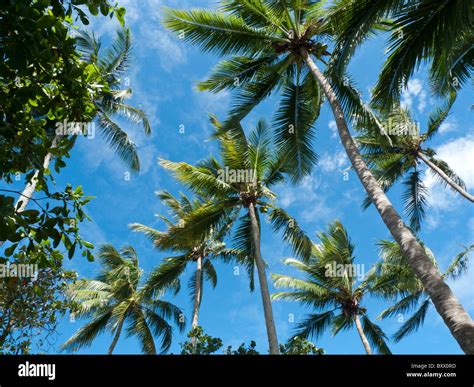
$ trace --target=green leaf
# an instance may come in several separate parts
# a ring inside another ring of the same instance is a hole
[[[123,28],[124,24],[125,26],[125,20],[124,18],[126,13],[126,9],[123,7],[118,7],[116,11],[116,17],[119,22]]]
[[[18,243],[16,243],[5,249],[4,253],[6,257],[8,257],[12,256],[15,250],[18,245]]]

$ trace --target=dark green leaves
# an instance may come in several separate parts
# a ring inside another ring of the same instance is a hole
[[[310,73],[300,83],[298,79],[294,84],[291,80],[286,84],[283,90],[280,105],[275,115],[274,122],[274,126],[278,145],[283,153],[287,155],[284,165],[286,170],[290,172],[291,179],[295,182],[300,180],[311,172],[317,161],[317,157],[313,150],[313,146],[314,132],[313,125],[319,114],[321,104],[323,99],[319,86]]]

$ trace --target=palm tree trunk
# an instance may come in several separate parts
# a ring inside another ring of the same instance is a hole
[[[269,350],[270,354],[279,354],[279,349],[277,336],[270,296],[265,270],[265,265],[261,257],[260,244],[260,228],[258,223],[254,204],[250,202],[249,209],[249,214],[251,222],[252,236],[255,258],[259,280],[261,294],[264,312],[267,333],[269,345]]]
[[[467,192],[461,187],[457,184],[447,175],[435,164],[425,156],[422,152],[418,152],[418,157],[430,168],[438,175],[449,185],[456,191],[461,195],[470,201],[474,203],[474,196]]]
[[[202,258],[203,257],[199,256],[196,261],[195,293],[193,313],[192,322],[192,331],[199,326],[199,312],[201,296],[202,291],[201,286],[202,282],[201,277],[202,279]],[[197,344],[196,337],[193,337],[192,340],[193,352],[196,353],[197,351]]]
[[[340,138],[353,167],[386,226],[400,247],[414,272],[421,281],[425,289],[429,295],[437,311],[441,316],[462,349],[465,353],[474,354],[474,323],[449,287],[444,281],[438,269],[428,257],[420,244],[413,234],[404,224],[401,218],[379,185],[364,161],[348,129],[342,109],[332,88],[328,81],[305,50],[301,52],[313,75],[322,88],[331,106],[337,126]]]
[[[118,326],[112,342],[109,348],[108,353],[109,355],[113,355],[112,354],[119,339],[122,329],[125,320],[126,319],[122,318]]]
[[[354,317],[355,321],[356,327],[366,352],[368,355],[372,355],[372,351],[370,347],[369,343],[366,337],[361,324],[359,316],[356,313]]]
[[[199,256],[196,261],[196,273],[195,284],[196,290],[195,294],[194,303],[192,323],[192,327],[193,329],[197,327],[199,325],[198,321],[199,317],[199,310],[201,297],[201,293],[202,289],[201,289],[202,267],[202,258],[203,257]]]

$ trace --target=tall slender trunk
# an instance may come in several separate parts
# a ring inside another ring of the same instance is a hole
[[[332,88],[328,81],[305,50],[301,52],[313,75],[321,86],[331,106],[337,126],[340,138],[354,169],[385,224],[398,244],[414,272],[421,281],[425,289],[429,295],[436,309],[464,352],[470,354],[474,354],[474,323],[448,285],[444,282],[438,269],[428,257],[420,244],[410,230],[406,227],[401,218],[379,185],[364,161],[349,131],[342,109]]]
[[[356,314],[354,317],[357,330],[361,339],[361,340],[366,352],[368,355],[372,355],[372,351],[366,336],[365,335],[365,334],[362,327],[359,316]]]
[[[195,289],[196,289],[195,293],[193,313],[192,322],[192,328],[193,330],[199,326],[199,312],[202,290],[202,258],[203,257],[199,256],[196,261],[196,268]],[[197,351],[197,344],[196,339],[194,336],[192,339],[193,352],[196,353]]]
[[[444,172],[435,164],[425,156],[422,152],[418,152],[418,157],[430,168],[438,175],[449,185],[456,191],[461,195],[470,201],[474,203],[474,196],[467,192],[460,186],[456,183]]]
[[[196,290],[195,294],[194,303],[192,323],[192,328],[196,328],[199,324],[199,311],[201,296],[202,288],[201,290],[202,266],[202,258],[203,257],[199,256],[196,261],[196,273],[195,284]]]
[[[262,260],[260,246],[260,229],[257,218],[254,204],[250,202],[249,209],[249,214],[251,222],[252,234],[252,238],[257,269],[263,306],[267,333],[269,345],[269,350],[270,354],[279,354],[279,348],[271,301],[265,269],[265,264]]]
[[[112,342],[109,348],[108,353],[109,355],[113,355],[112,354],[119,339],[123,326],[125,319],[126,318],[122,318],[118,326]]]

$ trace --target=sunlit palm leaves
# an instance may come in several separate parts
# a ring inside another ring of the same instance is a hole
[[[249,200],[254,201],[263,211],[268,212],[270,222],[274,225],[275,229],[284,231],[284,239],[288,241],[299,256],[308,258],[311,248],[311,243],[294,218],[274,205],[275,195],[271,190],[272,186],[282,179],[275,177],[281,172],[275,167],[281,163],[278,159],[280,154],[269,136],[269,129],[263,121],[259,122],[254,130],[246,137],[240,125],[222,132],[220,124],[214,116],[211,121],[216,127],[216,138],[219,144],[221,164],[218,160],[206,161],[195,166],[181,162],[161,161],[161,165],[172,172],[177,179],[197,195],[210,199],[182,218],[182,225],[169,228],[164,239],[165,246],[171,247],[183,242],[187,238],[202,238],[209,234],[209,230],[213,230],[230,218],[236,225],[236,246],[238,250],[244,250],[251,262],[253,256],[250,239],[250,227],[247,211],[243,214],[239,214],[240,210],[245,209]],[[234,179],[225,173],[240,174],[240,178]],[[254,265],[249,263],[249,273]]]
[[[156,296],[152,297],[143,291],[141,282],[143,271],[139,266],[138,258],[135,251],[132,247],[126,247],[119,252],[112,245],[105,245],[100,248],[99,256],[103,269],[96,280],[81,279],[69,287],[67,294],[71,301],[75,303],[74,314],[78,317],[92,320],[78,330],[63,346],[63,350],[74,351],[90,346],[99,334],[109,330],[114,336],[114,340],[109,350],[112,353],[125,325],[125,335],[137,337],[141,345],[142,352],[148,354],[157,354],[155,336],[160,339],[159,349],[165,353],[170,347],[172,340],[172,327],[170,323],[176,324],[181,330],[185,329],[182,311],[172,304],[156,297],[161,293],[156,291]]]
[[[319,233],[320,244],[314,246],[312,256],[307,263],[294,259],[285,259],[285,264],[289,265],[306,275],[303,280],[286,275],[274,274],[272,277],[277,288],[291,288],[293,291],[280,292],[273,295],[274,299],[287,300],[300,302],[318,313],[309,314],[296,328],[295,335],[306,338],[311,337],[318,337],[331,327],[334,335],[353,326],[356,316],[361,316],[363,331],[369,341],[379,353],[387,354],[391,353],[386,343],[386,338],[381,329],[368,318],[366,310],[361,303],[364,296],[372,290],[373,283],[367,280],[358,283],[355,270],[353,253],[354,247],[341,223],[337,221],[330,226],[326,232]],[[340,272],[333,269],[339,268]]]
[[[408,111],[399,107],[388,114],[380,114],[376,119],[384,125],[381,133],[378,125],[374,127],[367,126],[367,122],[358,123],[364,134],[357,137],[363,155],[382,188],[387,191],[396,183],[401,181],[405,191],[402,196],[406,213],[410,220],[410,226],[415,231],[419,231],[426,212],[428,192],[423,182],[423,173],[419,165],[426,158],[435,165],[450,179],[465,191],[466,186],[459,176],[454,173],[446,162],[436,158],[436,153],[431,148],[425,147],[425,143],[437,132],[447,116],[455,98],[454,94],[451,99],[443,106],[435,110],[431,115],[428,121],[428,129],[422,133],[418,125],[410,116]],[[430,171],[442,182],[448,187],[457,192],[436,170],[427,165]],[[365,206],[371,203],[366,199]]]
[[[214,288],[217,284],[217,274],[213,264],[216,259],[220,259],[226,262],[237,259],[238,252],[227,248],[223,240],[229,231],[229,223],[224,221],[202,238],[195,239],[191,238],[182,239],[180,243],[170,246],[167,240],[168,236],[167,231],[161,232],[149,227],[139,224],[131,224],[130,226],[133,231],[144,233],[152,242],[158,250],[172,250],[176,255],[163,259],[161,264],[152,271],[145,286],[145,291],[152,294],[165,288],[170,288],[177,292],[181,289],[181,278],[187,266],[195,263],[198,258],[203,260],[202,268],[204,276],[201,280],[206,279]],[[159,216],[168,227],[181,227],[188,215],[198,210],[205,203],[198,199],[192,200],[182,193],[178,199],[166,191],[161,191],[156,193],[173,217],[169,218],[163,215]],[[195,278],[196,271],[190,278],[188,286],[191,293],[191,298],[194,299],[197,291]],[[202,299],[202,284],[199,293]]]
[[[272,123],[275,136],[286,157],[282,161],[286,173],[290,175],[294,182],[309,174],[318,159],[313,150],[314,122],[318,118],[323,98],[319,85],[309,73],[301,53],[303,48],[319,59],[325,62],[323,58],[330,55],[327,48],[335,32],[335,21],[339,16],[325,8],[322,3],[306,0],[296,1],[242,0],[236,1],[222,1],[220,11],[202,10],[183,11],[167,9],[164,22],[165,26],[176,33],[182,39],[199,47],[204,51],[210,51],[228,57],[221,60],[207,80],[199,83],[199,89],[214,92],[230,89],[234,93],[227,123],[242,121],[257,105],[270,96],[279,93],[281,99]],[[361,115],[366,113],[358,98],[353,98],[351,107]]]

